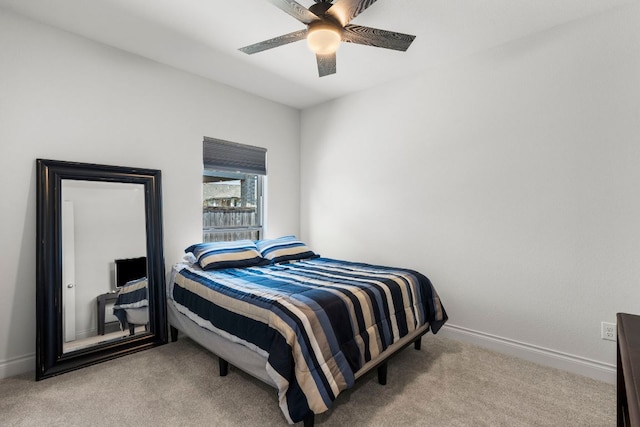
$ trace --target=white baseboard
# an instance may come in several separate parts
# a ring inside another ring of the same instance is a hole
[[[473,344],[484,348],[517,357],[539,364],[563,370],[612,384],[616,384],[616,369],[615,365],[589,359],[501,337],[447,323],[439,333],[446,337]],[[35,354],[33,354],[2,361],[0,361],[0,379],[22,374],[34,370],[35,364]]]
[[[34,381],[35,379],[35,354],[30,355],[22,356],[2,361],[0,361],[0,379],[8,378],[14,376],[22,374],[30,371],[34,371]]]
[[[616,384],[616,365],[610,364],[585,358],[502,337],[446,323],[440,332],[446,337],[473,344],[484,348],[524,359],[536,363],[570,372],[612,384]]]

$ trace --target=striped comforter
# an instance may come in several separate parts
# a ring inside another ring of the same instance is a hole
[[[355,371],[399,339],[428,322],[433,333],[437,332],[448,318],[434,288],[426,277],[415,271],[334,260],[325,257],[293,263],[250,268],[204,271],[196,267],[185,267],[176,274],[171,295],[178,310],[203,326],[267,355],[267,371],[278,387],[280,407],[290,424],[301,421],[310,410],[317,414],[326,411],[341,391],[353,386]]]
[[[122,330],[125,330],[128,326],[126,311],[128,309],[134,309],[146,307],[148,306],[148,280],[146,277],[126,283],[126,285],[119,289],[116,301],[113,306],[113,314],[118,318]]]

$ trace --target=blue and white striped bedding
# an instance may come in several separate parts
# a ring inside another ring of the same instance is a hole
[[[341,391],[353,386],[355,372],[399,339],[428,323],[435,334],[448,318],[434,287],[426,277],[415,271],[320,258],[286,264],[208,271],[192,266],[184,266],[174,277],[171,295],[177,310],[203,326],[267,356],[267,371],[278,387],[280,406],[289,423],[300,422],[311,410],[317,414],[326,411]]]
[[[125,330],[128,326],[126,311],[129,309],[136,309],[146,307],[148,307],[148,279],[145,277],[129,282],[124,286],[119,289],[117,298],[113,306],[113,314],[118,318],[122,330]]]

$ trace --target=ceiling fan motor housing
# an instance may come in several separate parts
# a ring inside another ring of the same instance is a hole
[[[321,17],[332,7],[332,3],[329,1],[325,1],[321,2],[315,3],[307,9],[309,10],[309,11],[320,17]]]

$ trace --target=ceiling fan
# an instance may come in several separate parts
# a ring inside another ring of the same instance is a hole
[[[290,43],[301,40],[306,38],[309,46],[315,53],[320,77],[336,73],[336,51],[341,41],[402,51],[406,51],[416,36],[368,27],[350,24],[353,19],[373,4],[377,0],[336,0],[334,4],[329,0],[315,0],[314,4],[307,9],[294,0],[268,0],[273,4],[307,26],[307,28],[247,46],[239,49],[248,54],[253,54]]]

